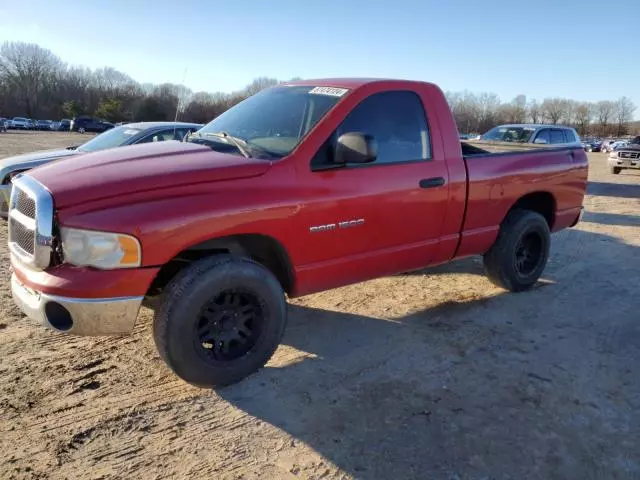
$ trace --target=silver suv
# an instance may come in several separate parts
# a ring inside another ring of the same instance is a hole
[[[508,124],[495,127],[481,136],[481,140],[488,141],[509,142],[520,143],[547,144],[560,147],[567,146],[573,146],[582,147],[581,141],[575,129],[565,126],[560,125],[538,124]]]
[[[618,174],[624,169],[640,169],[640,136],[637,136],[630,142],[624,146],[619,147],[609,152],[608,161],[611,173]]]

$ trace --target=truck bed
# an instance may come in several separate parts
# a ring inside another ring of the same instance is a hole
[[[467,206],[463,220],[461,240],[456,256],[464,256],[478,253],[478,249],[487,249],[494,243],[501,222],[507,212],[515,202],[524,197],[530,201],[547,203],[550,211],[550,227],[553,232],[572,225],[579,215],[587,182],[588,164],[586,153],[579,147],[548,148],[523,151],[492,153],[464,143],[462,147],[467,175]]]

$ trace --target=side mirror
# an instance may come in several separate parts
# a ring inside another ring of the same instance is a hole
[[[548,144],[548,141],[546,139],[542,138],[536,138],[534,141],[535,144]]]
[[[363,163],[369,163],[376,160],[378,153],[378,146],[374,137],[367,134],[355,132],[350,132],[341,135],[338,139],[335,151],[334,162],[338,164]]]

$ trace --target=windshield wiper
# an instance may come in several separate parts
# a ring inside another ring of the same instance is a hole
[[[225,139],[235,146],[246,158],[252,158],[252,156],[246,148],[242,144],[242,143],[246,144],[247,142],[240,138],[232,136],[227,132],[223,131],[214,133],[208,132],[203,132],[198,134],[205,136],[212,136]]]

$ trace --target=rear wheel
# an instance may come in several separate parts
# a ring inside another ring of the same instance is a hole
[[[491,281],[498,286],[514,292],[526,290],[535,284],[544,270],[548,259],[550,244],[550,231],[547,222],[543,216],[536,212],[518,209],[510,212],[501,226],[497,239],[491,248],[485,254],[483,259],[486,274]]]
[[[78,130],[79,133],[84,134],[86,130],[85,129],[84,127],[80,127]]]
[[[622,169],[619,167],[612,166],[611,168],[610,166],[610,172],[613,174],[618,174],[620,173]]]
[[[154,339],[160,355],[170,368],[185,381],[201,387],[220,387],[236,383],[264,366],[278,347],[286,325],[286,304],[283,290],[275,276],[265,268],[247,259],[235,259],[226,255],[207,258],[196,262],[179,273],[166,288],[163,300],[155,315],[153,329]]]

